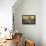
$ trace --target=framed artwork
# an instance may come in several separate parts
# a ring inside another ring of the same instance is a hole
[[[34,15],[22,15],[22,24],[36,24],[36,16]]]

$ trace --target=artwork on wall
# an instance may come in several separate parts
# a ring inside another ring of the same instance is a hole
[[[34,15],[22,15],[22,24],[36,24],[36,16]]]

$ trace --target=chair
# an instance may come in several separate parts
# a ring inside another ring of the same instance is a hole
[[[22,46],[22,33],[15,33],[15,37],[16,41],[15,39],[16,42],[16,46]]]

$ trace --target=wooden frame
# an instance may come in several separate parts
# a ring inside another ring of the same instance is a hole
[[[36,16],[34,15],[22,15],[22,24],[36,24]]]

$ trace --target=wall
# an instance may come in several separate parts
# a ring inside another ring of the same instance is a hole
[[[6,27],[10,29],[12,29],[12,8],[13,4],[17,1],[15,0],[0,0],[0,27]]]
[[[46,46],[46,0],[42,0],[41,5],[42,3],[41,8],[42,6],[41,10],[42,8],[41,13],[41,34],[42,42],[42,46]]]
[[[18,31],[18,32],[22,32],[23,33],[23,37],[26,38],[30,39],[35,41],[36,45],[37,46],[41,46],[41,0],[24,0],[20,3],[21,4],[16,7],[15,6],[17,5],[14,5],[13,10],[14,17],[15,23],[14,21],[15,27],[15,29],[19,30]],[[36,15],[36,24],[34,25],[23,25],[22,22],[22,15]],[[18,0],[18,2],[19,2],[19,1]]]

